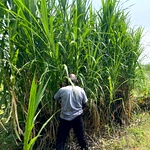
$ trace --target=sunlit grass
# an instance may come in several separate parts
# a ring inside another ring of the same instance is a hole
[[[44,83],[50,78],[45,91],[44,97],[40,104],[42,108],[42,115],[38,118],[48,120],[47,116],[51,116],[58,110],[54,103],[53,98],[54,93],[58,90],[64,81],[64,76],[66,76],[66,68],[71,72],[76,74],[79,80],[79,85],[84,88],[88,96],[91,112],[98,115],[99,120],[93,119],[93,124],[100,126],[110,125],[117,119],[124,120],[128,120],[131,112],[129,102],[131,91],[134,87],[134,83],[136,76],[136,69],[138,65],[138,59],[141,53],[140,44],[142,33],[141,27],[135,30],[130,28],[129,24],[128,15],[124,11],[119,8],[119,1],[115,0],[101,0],[103,6],[97,11],[93,11],[92,5],[88,4],[88,0],[75,0],[68,4],[68,1],[62,0],[57,1],[53,0],[52,1],[42,0],[37,1],[33,0],[11,0],[8,8],[5,1],[0,2],[1,20],[0,31],[3,35],[0,39],[0,65],[1,69],[0,76],[0,84],[4,86],[0,88],[2,101],[0,101],[0,104],[5,104],[6,118],[13,123],[16,134],[21,136],[19,130],[21,125],[21,130],[25,131],[26,139],[25,144],[28,145],[30,140],[30,136],[33,127],[36,122],[32,122],[36,112],[37,106],[39,102],[35,102],[40,94],[35,92],[32,95],[30,90],[35,71],[36,75],[37,85],[40,80],[41,76],[45,76]],[[47,129],[45,135],[49,134],[48,140],[55,141],[56,135],[57,117]],[[28,106],[31,102],[31,95],[33,100],[32,105],[34,110],[30,112]],[[29,126],[31,126],[30,133],[26,133]],[[39,140],[42,144],[42,135]],[[115,114],[118,114],[118,119]],[[92,128],[90,126],[86,128]]]
[[[133,120],[133,121],[129,127],[126,127],[122,129],[118,129],[118,134],[114,135],[115,136],[109,139],[111,140],[105,140],[104,145],[103,144],[104,150],[110,149],[108,150],[149,150],[150,148],[150,130],[149,132],[150,124],[150,117],[149,113],[142,113],[138,115],[136,115],[132,118]]]

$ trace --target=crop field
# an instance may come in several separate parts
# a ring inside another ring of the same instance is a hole
[[[149,133],[147,130],[149,126],[149,100],[150,94],[149,75],[150,69],[149,65],[143,65],[139,62],[139,58],[143,50],[141,44],[143,32],[142,26],[136,29],[130,27],[129,13],[122,9],[120,2],[116,0],[101,0],[101,8],[95,12],[92,5],[86,0],[73,0],[71,3],[67,0],[1,0],[0,3],[0,96],[0,144],[3,150],[43,150],[55,148],[56,136],[60,111],[53,99],[54,95],[59,88],[64,85],[66,79],[69,73],[73,73],[77,76],[79,86],[85,89],[88,99],[89,109],[85,110],[84,117],[86,133],[90,144],[90,149],[117,150],[128,150],[132,149],[147,150],[148,145]],[[77,149],[76,141],[71,133],[68,139],[68,148]]]

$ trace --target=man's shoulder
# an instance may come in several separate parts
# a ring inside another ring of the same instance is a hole
[[[61,87],[60,90],[68,90],[73,88],[70,86],[63,86],[65,87]]]
[[[84,89],[83,88],[79,86],[75,86],[75,90],[76,89],[81,92],[84,92]]]
[[[79,86],[74,86],[77,88],[83,90],[81,89],[84,89]]]
[[[59,89],[63,91],[64,90],[70,90],[75,89],[80,91],[84,91],[85,90],[81,87],[79,86],[75,86],[70,85],[62,87]]]

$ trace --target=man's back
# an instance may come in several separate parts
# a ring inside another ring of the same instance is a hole
[[[74,86],[71,85],[67,86],[60,88],[58,92],[56,93],[54,97],[56,100],[60,99],[61,101],[61,112],[60,117],[63,119],[68,120],[72,120],[76,117],[82,114],[83,112],[82,106],[87,102],[87,98],[85,93],[83,89],[78,86]]]

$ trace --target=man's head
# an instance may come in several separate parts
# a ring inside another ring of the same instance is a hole
[[[70,74],[68,75],[69,79],[67,80],[67,83],[69,85],[71,84],[71,82],[75,85],[77,84],[77,79],[75,74]],[[69,79],[71,79],[69,80]],[[71,80],[71,82],[70,81]]]

